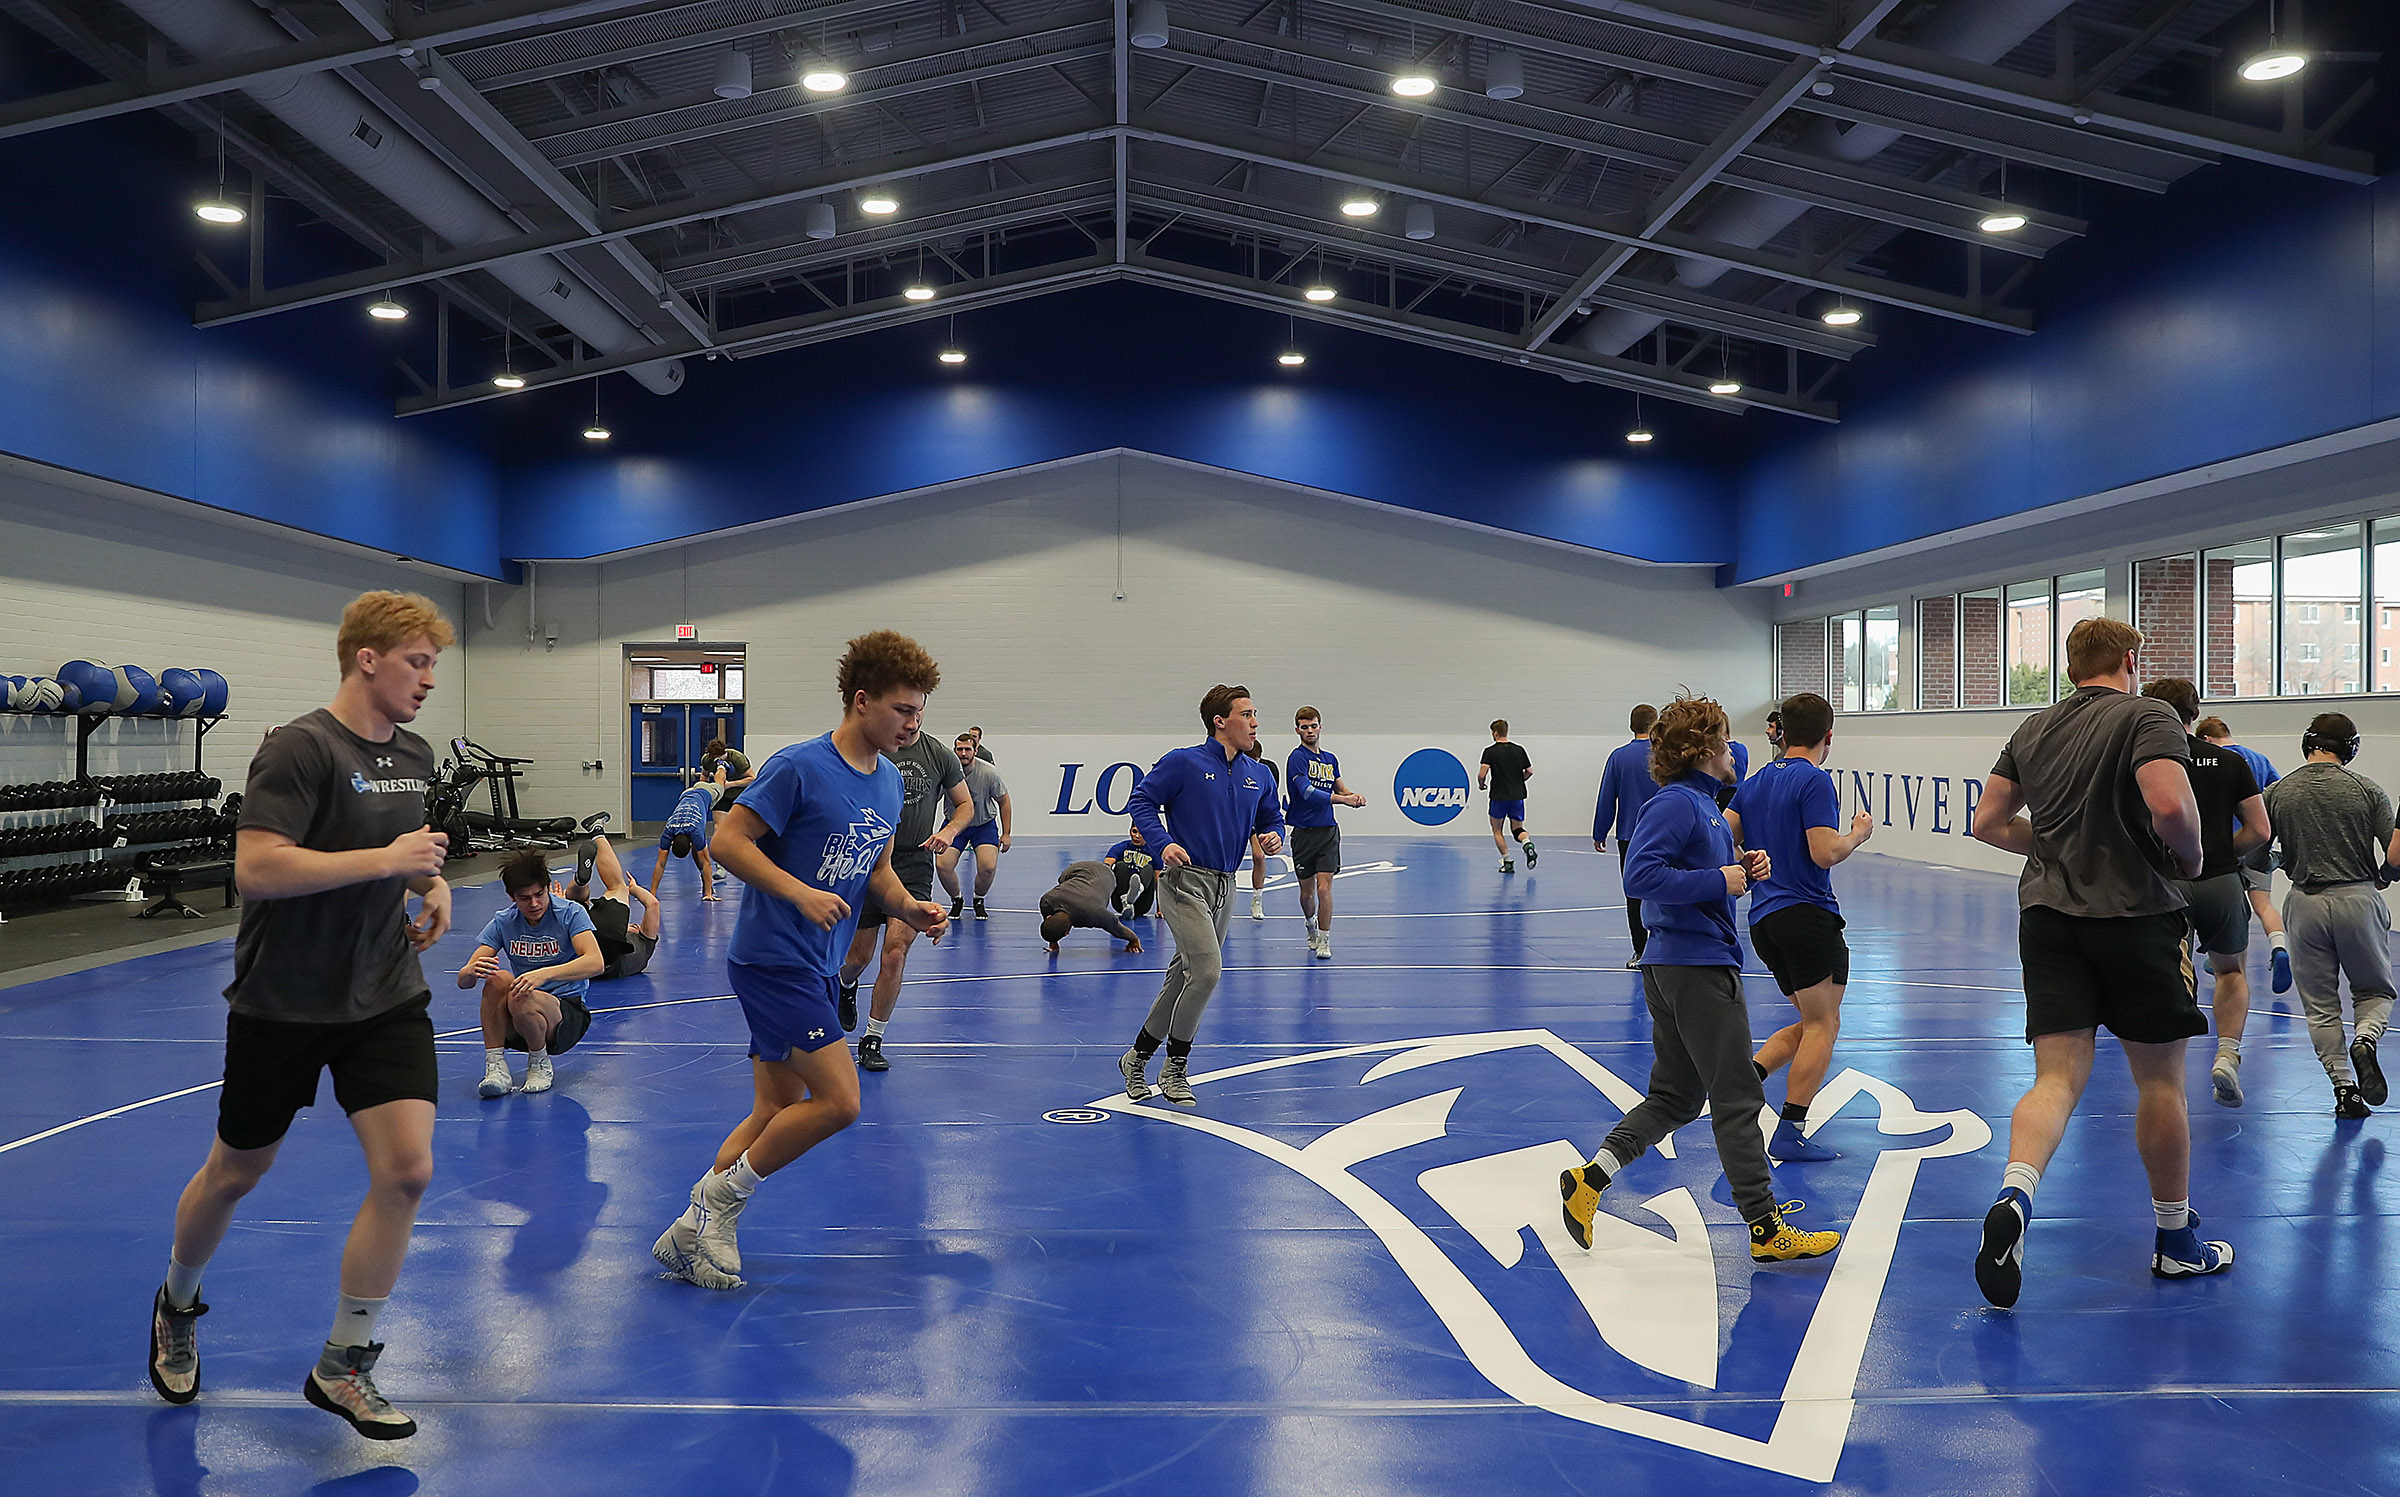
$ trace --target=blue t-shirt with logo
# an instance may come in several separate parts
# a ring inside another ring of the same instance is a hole
[[[529,923],[513,904],[492,917],[478,938],[479,944],[492,948],[506,960],[512,972],[520,976],[530,971],[562,964],[575,958],[573,937],[579,932],[594,932],[594,922],[582,906],[554,896],[542,921]],[[546,990],[560,998],[582,998],[589,987],[586,980],[548,985]]]
[[[741,807],[755,814],[767,829],[756,845],[778,867],[802,883],[838,895],[852,913],[828,931],[805,919],[793,903],[752,886],[745,889],[729,954],[738,964],[835,975],[854,933],[867,881],[892,839],[902,810],[904,787],[898,767],[879,755],[873,770],[862,773],[846,761],[827,735],[779,750],[767,759],[741,797]]]
[[[1147,847],[1135,845],[1129,838],[1111,847],[1104,855],[1107,860],[1123,864],[1139,872],[1152,871],[1155,866],[1155,858]]]
[[[1302,745],[1294,748],[1287,760],[1287,824],[1295,828],[1320,828],[1336,826],[1333,790],[1340,777],[1338,759],[1331,753]]]
[[[715,786],[702,784],[693,786],[683,792],[664,827],[665,833],[699,834],[708,830],[716,801]]]
[[[1742,782],[1729,807],[1740,818],[1743,844],[1769,852],[1772,865],[1771,879],[1751,887],[1750,918],[1752,924],[1780,909],[1806,904],[1839,914],[1828,870],[1817,865],[1810,852],[1808,828],[1841,829],[1839,795],[1832,776],[1806,758],[1779,758]]]

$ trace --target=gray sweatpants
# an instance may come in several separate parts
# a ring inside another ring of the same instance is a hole
[[[1603,1148],[1628,1165],[1669,1134],[1709,1109],[1718,1153],[1736,1205],[1746,1222],[1763,1220],[1777,1204],[1759,1123],[1765,1097],[1752,1060],[1753,1044],[1738,969],[1732,967],[1648,965],[1641,968],[1653,1032],[1654,1058],[1646,1098],[1609,1134]]]
[[[2337,1087],[2356,1083],[2346,1048],[2340,985],[2342,977],[2348,977],[2358,1039],[2378,1039],[2389,1024],[2395,996],[2389,944],[2390,914],[2379,892],[2369,882],[2333,885],[2313,893],[2295,887],[2287,897],[2284,912],[2289,949],[2306,1019],[2319,1060]]]
[[[1222,974],[1222,943],[1228,928],[1234,877],[1229,873],[1186,866],[1161,869],[1158,882],[1158,907],[1174,939],[1175,951],[1163,984],[1144,1025],[1146,1033],[1189,1044]]]

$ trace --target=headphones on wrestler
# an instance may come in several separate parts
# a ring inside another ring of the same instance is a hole
[[[2304,756],[2320,752],[2331,752],[2345,765],[2352,761],[2359,751],[2362,740],[2355,732],[2345,737],[2320,734],[2312,729],[2303,733],[2302,746]]]

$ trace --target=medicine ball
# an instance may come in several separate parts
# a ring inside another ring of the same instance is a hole
[[[82,699],[80,689],[73,684],[45,677],[46,686],[57,689],[58,698],[55,704],[45,709],[51,713],[71,715],[80,713]]]
[[[65,704],[69,692],[58,681],[45,677],[27,677],[20,697],[20,710],[37,713],[54,714],[73,709]]]
[[[200,677],[192,671],[181,668],[170,668],[160,674],[159,683],[161,700],[160,711],[169,717],[187,717],[200,715],[205,703],[206,687]]]
[[[120,681],[110,666],[83,660],[71,660],[59,669],[58,678],[63,686],[72,687],[80,693],[80,712],[86,715],[105,715],[121,711],[132,705],[133,691],[131,681]]]
[[[229,683],[219,672],[205,668],[195,670],[205,689],[201,715],[211,717],[223,716],[227,710],[229,701]]]
[[[114,675],[119,685],[120,713],[138,716],[155,716],[160,708],[160,693],[158,679],[150,672],[138,666],[123,665],[115,668]],[[122,704],[127,687],[133,692],[131,704]]]
[[[0,710],[19,712],[31,710],[28,694],[28,680],[24,676],[0,675]]]

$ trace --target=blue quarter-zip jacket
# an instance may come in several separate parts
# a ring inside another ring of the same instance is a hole
[[[1650,936],[1640,959],[1642,965],[1739,966],[1743,956],[1737,939],[1733,900],[1727,894],[1722,869],[1739,861],[1731,834],[1715,802],[1722,782],[1694,768],[1662,787],[1642,811],[1631,842],[1624,871],[1624,890],[1642,903],[1642,918]]]
[[[1644,807],[1660,788],[1649,774],[1650,743],[1647,737],[1629,740],[1610,753],[1606,761],[1596,807],[1593,839],[1596,843],[1610,838],[1629,839]]]
[[[1195,867],[1228,873],[1238,870],[1247,854],[1250,838],[1256,833],[1282,833],[1285,824],[1274,769],[1244,754],[1232,755],[1212,738],[1197,745],[1172,751],[1161,758],[1131,793],[1129,814],[1151,849],[1161,855],[1170,843],[1180,844]]]

